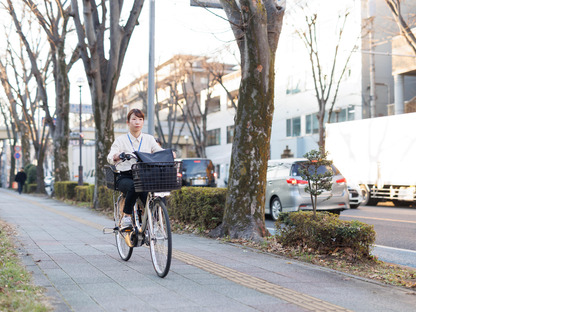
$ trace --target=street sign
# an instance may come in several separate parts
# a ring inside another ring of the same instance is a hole
[[[83,114],[93,114],[92,108],[92,104],[83,104],[82,106],[82,110]],[[70,113],[79,113],[80,111],[80,105],[78,104],[70,104]]]
[[[19,146],[14,146],[14,151],[17,153],[21,151],[21,147]]]
[[[19,159],[21,156],[19,152],[16,152],[14,155],[15,159]]]

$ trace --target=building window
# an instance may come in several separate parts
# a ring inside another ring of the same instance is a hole
[[[318,120],[316,116],[318,114],[314,113],[313,114],[307,115],[306,116],[306,134],[315,134],[319,132],[319,124]]]
[[[206,146],[212,146],[219,145],[221,144],[220,135],[220,129],[218,128],[219,129],[215,129],[207,131]]]
[[[215,96],[217,97],[213,97],[206,102],[206,103],[208,110],[208,114],[211,113],[218,112],[221,110],[220,103],[220,96]]]
[[[291,119],[287,119],[287,128],[286,135],[289,137],[295,137],[300,136],[301,130],[301,121],[300,116]]]
[[[355,106],[353,105],[349,105],[347,109],[348,112],[347,115],[348,120],[350,121],[355,119]]]
[[[227,143],[233,143],[234,131],[234,125],[230,125],[232,126],[227,126]]]
[[[330,119],[330,123],[342,122],[347,121],[354,120],[355,118],[354,110],[354,105],[350,105],[346,108],[342,108],[336,111],[334,111]]]

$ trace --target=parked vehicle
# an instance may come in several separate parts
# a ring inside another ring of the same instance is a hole
[[[354,184],[348,183],[347,186],[349,194],[349,199],[350,209],[354,209],[358,208],[361,203],[365,200],[364,196],[365,196],[358,184]]]
[[[182,162],[182,185],[186,186],[216,187],[217,172],[216,174],[213,163],[210,159],[204,158],[185,158],[181,159],[175,159]]]
[[[379,201],[391,200],[397,205],[416,205],[416,155],[415,151],[416,133],[416,113],[406,114],[329,124],[326,129],[326,149],[329,153],[328,157],[336,166],[340,167],[344,175],[350,183],[358,184],[362,193],[368,192],[368,205],[376,205]],[[365,204],[363,200],[361,204]]]
[[[44,180],[45,188],[47,195],[52,197],[54,190],[54,177],[52,176],[45,176]]]
[[[287,159],[272,160],[268,161],[266,193],[266,212],[273,220],[277,220],[281,212],[305,210],[312,210],[312,203],[310,194],[305,191],[308,182],[302,179],[299,173],[300,164],[309,161],[304,158],[291,158]],[[349,197],[346,185],[346,179],[334,165],[330,166],[324,166],[319,168],[319,173],[330,171],[333,172],[331,191],[326,191],[318,196],[317,205],[317,211],[329,211],[338,214],[343,210],[349,209]]]
[[[83,173],[83,182],[94,185],[95,181],[95,169],[93,168]]]

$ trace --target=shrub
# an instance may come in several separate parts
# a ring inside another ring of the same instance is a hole
[[[37,188],[37,184],[33,184],[35,183],[31,184],[26,184],[25,187],[25,192],[28,193],[35,193]]]
[[[114,204],[113,193],[114,191],[105,187],[106,186],[99,186],[98,191],[98,196],[99,208],[101,208],[107,211],[113,212]]]
[[[172,191],[169,198],[168,209],[169,216],[181,222],[194,225],[199,231],[211,230],[215,228],[222,222],[226,198],[227,189],[223,188],[197,187],[182,187],[180,190]]]
[[[92,202],[94,190],[94,185],[88,185],[78,186],[78,184],[75,188],[75,200],[79,202]]]
[[[319,169],[332,165],[332,161],[327,160],[328,152],[323,152],[322,148],[319,150],[312,150],[302,156],[310,161],[300,164],[299,172],[302,178],[309,182],[304,189],[306,193],[310,194],[313,211],[313,214],[316,215],[318,196],[322,194],[325,191],[332,191],[332,183],[333,173],[330,171],[322,171]]]
[[[36,174],[37,174],[36,170],[36,166],[32,164],[29,164],[24,167],[24,172],[25,172],[27,177],[26,182],[26,184],[29,184],[36,183]]]
[[[321,253],[326,254],[332,253],[341,250],[351,255],[356,259],[361,259],[370,257],[371,248],[375,240],[376,233],[373,226],[357,221],[348,221],[340,220],[337,215],[326,212],[321,212],[316,216],[310,211],[298,211],[300,212],[282,213],[279,220],[274,224],[278,233],[277,239],[283,246],[290,247],[302,246],[314,249]]]
[[[63,181],[61,182],[55,182],[54,190],[55,194],[55,196],[59,199],[65,199],[74,200],[75,198],[76,192],[74,188],[78,186],[78,182],[72,181]],[[89,185],[87,184],[85,183],[85,185]]]

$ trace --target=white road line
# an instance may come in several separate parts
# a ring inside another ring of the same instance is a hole
[[[374,247],[382,248],[387,249],[396,250],[400,251],[416,253],[416,251],[414,250],[402,249],[398,248],[390,247],[379,245],[374,245]]]
[[[416,253],[416,251],[414,250],[403,249],[392,247],[385,246],[379,245],[374,245],[374,247],[376,247],[386,249],[396,250],[400,251]],[[267,228],[271,233],[275,233],[275,229],[273,228]]]

